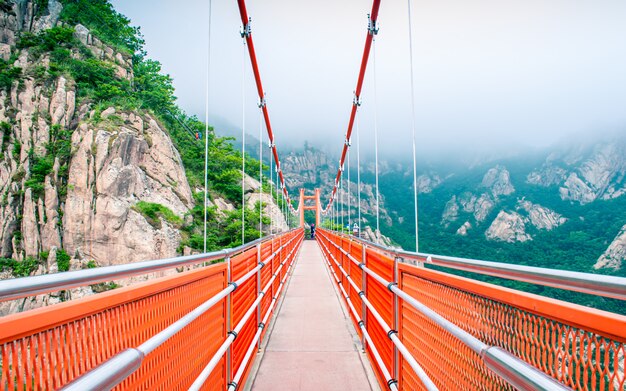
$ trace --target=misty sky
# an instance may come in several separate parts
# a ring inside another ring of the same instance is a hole
[[[626,0],[421,0],[412,2],[414,43],[416,108],[419,150],[438,151],[444,146],[482,150],[494,147],[543,147],[583,133],[626,130]],[[345,133],[365,37],[370,0],[248,0],[248,10],[277,145],[301,145],[305,139],[339,153]],[[180,106],[189,113],[204,119],[207,42],[208,0],[112,0],[113,5],[143,31],[149,56],[161,62],[165,71],[173,77]],[[411,132],[407,4],[406,0],[382,0],[376,46],[378,126],[383,153],[410,154]],[[210,121],[221,131],[240,132],[242,119],[242,63],[243,49],[236,1],[214,0],[212,26]],[[371,58],[362,98],[361,123],[361,146],[367,150],[373,145],[374,94]],[[259,124],[256,91],[246,57],[246,118],[248,133],[259,135]]]

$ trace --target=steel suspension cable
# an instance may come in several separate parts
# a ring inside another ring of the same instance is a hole
[[[272,202],[273,203],[274,203],[274,199],[273,178],[273,161],[271,157],[271,155],[269,160],[270,164],[270,169],[269,167],[270,175],[270,179],[269,183],[270,183],[269,189]],[[274,234],[274,222],[273,213],[271,209],[270,210],[270,234]],[[271,208],[271,204],[269,207]]]
[[[341,218],[341,230],[343,233],[344,226],[345,228],[344,221],[344,205],[345,203],[344,198],[344,194],[343,183],[344,181],[343,176],[340,179],[340,196],[341,210],[340,214]],[[341,168],[342,172],[343,170],[343,165]]]
[[[378,112],[377,103],[377,95],[376,50],[376,42],[375,37],[372,44],[373,48],[373,92],[374,120],[375,156],[375,176],[376,198],[376,242],[378,243],[380,239],[380,234],[379,191],[379,173],[378,150],[378,131],[377,110]]]
[[[411,0],[407,0],[408,12],[409,51],[410,65],[410,79],[411,101],[411,116],[412,138],[413,175],[414,196],[415,238],[415,251],[419,252],[419,238],[418,215],[418,198],[417,175],[416,150],[416,125],[415,104],[414,81],[414,72],[413,49],[412,26],[411,4]]]
[[[245,108],[246,104],[245,93],[245,78],[246,74],[245,69],[245,58],[246,42],[247,41],[243,40],[242,72],[242,180],[241,184],[242,188],[242,215],[241,220],[242,224],[241,231],[241,236],[242,240],[241,244],[245,244],[245,136],[246,118]]]
[[[377,22],[380,5],[381,0],[373,0],[372,9],[369,15],[369,20],[368,29],[365,42],[356,88],[354,92],[354,98],[347,130],[345,140],[350,140],[353,129],[357,108],[360,104],[360,99],[366,70],[374,35],[376,35],[378,31]],[[339,181],[342,174],[341,170],[339,169],[336,176],[333,189],[326,209],[330,206],[338,190]],[[344,142],[340,160],[340,169],[345,160],[349,146],[347,142]]]
[[[211,24],[212,0],[209,0],[208,25],[207,63],[206,89],[205,104],[205,153],[204,176],[204,203],[203,207],[204,211],[203,232],[203,252],[207,253],[207,223],[208,213],[207,209],[208,191],[208,152],[209,140],[208,136],[209,128],[209,98],[210,76],[211,45]]]
[[[360,186],[361,188],[360,171],[360,122],[359,117],[357,111],[356,122],[356,131],[357,153],[357,194],[358,194],[357,198],[358,206],[358,218],[359,238],[362,232],[361,229],[361,193]]]
[[[259,99],[262,103],[262,109],[268,137],[272,151],[272,155],[277,168],[277,181],[282,184],[281,191],[289,201],[290,198],[285,183],[277,150],[275,143],[275,139],[270,120],[265,97],[265,94],[262,83],[257,59],[251,32],[251,19],[248,15],[245,3],[245,0],[237,0],[241,21],[243,25],[241,36],[246,41],[253,74],[257,89]]]

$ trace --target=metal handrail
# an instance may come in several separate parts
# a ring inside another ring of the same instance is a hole
[[[486,275],[551,287],[622,300],[626,300],[626,278],[613,276],[528,266],[455,257],[396,249],[340,233],[335,233],[354,241],[360,242],[368,247],[380,250],[390,255],[404,260],[408,259],[423,263]]]
[[[335,264],[341,271],[344,276],[374,317],[392,342],[397,347],[399,351],[421,381],[425,388],[430,391],[436,391],[438,389],[414,357],[413,357],[397,335],[397,331],[392,329],[385,321],[371,302],[367,298],[365,292],[359,288],[349,274],[333,255],[322,241],[318,243],[323,246],[326,251]],[[360,319],[350,300],[350,298],[343,285],[339,280],[334,270],[330,269],[334,276],[344,295],[356,319]],[[329,258],[323,252],[324,258]],[[330,263],[326,260],[329,267]]]
[[[351,312],[354,317],[356,323],[359,327],[366,342],[370,348],[373,357],[381,371],[386,382],[390,390],[394,391],[398,391],[398,387],[397,380],[393,378],[389,370],[386,366],[377,348],[368,331],[364,321],[355,308],[350,299],[348,294],[336,273],[333,269],[325,254],[322,252],[325,263],[337,283],[337,285],[341,291]],[[433,383],[433,388],[427,388],[430,390],[437,390]],[[319,240],[318,243],[323,244]],[[327,251],[329,250],[324,246]]]
[[[0,281],[0,302],[46,293],[53,292],[123,278],[181,267],[231,257],[254,247],[259,244],[272,239],[279,234],[273,234],[236,247],[200,254],[139,262],[74,271],[10,279]],[[285,234],[296,230],[293,229],[279,235]]]
[[[359,262],[350,255],[349,260],[356,263],[359,268],[398,297],[451,334],[479,355],[485,364],[493,371],[516,388],[526,390],[569,390],[571,389],[507,351],[495,346],[490,346],[481,341],[403,291],[395,284],[388,281],[367,267],[365,263]],[[343,249],[323,234],[322,230],[321,236],[345,254]]]
[[[287,262],[291,260],[283,278],[279,284],[278,289],[273,297],[266,314],[271,312],[289,275],[294,262],[296,250],[300,249],[298,244],[287,255],[284,260],[275,271],[272,276],[258,296],[256,300],[252,303],[242,318],[232,331],[228,333],[228,336],[197,378],[189,388],[190,391],[200,390],[206,380],[212,372],[235,339],[249,320],[254,310],[260,305],[261,301],[265,296]],[[264,324],[261,328],[265,327],[265,322],[260,322]],[[246,366],[243,362],[241,365]]]
[[[199,306],[137,347],[129,348],[119,353],[78,377],[63,387],[64,391],[76,391],[88,389],[112,389],[138,369],[145,357],[147,355],[211,308],[235,290],[253,276],[267,264],[261,261],[257,266],[234,282],[230,282],[226,287]],[[271,254],[265,261],[271,260],[293,241],[302,237],[299,235],[295,235]],[[255,246],[260,242],[256,241]]]

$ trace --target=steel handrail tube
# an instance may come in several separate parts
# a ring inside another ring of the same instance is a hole
[[[371,351],[377,364],[383,373],[383,375],[388,383],[389,388],[392,390],[398,390],[397,382],[392,377],[377,349],[369,334],[361,317],[358,313],[349,299],[349,296],[332,267],[325,254],[323,253],[325,262],[330,272],[333,276],[347,303],[350,310],[361,330],[364,337],[369,345]],[[328,248],[324,246],[328,253],[332,258],[332,254],[328,252]]]
[[[276,296],[273,300],[279,295],[283,284],[286,279],[294,259],[292,255],[298,247],[299,243],[297,243],[277,269],[273,276],[263,289],[261,294],[249,308],[235,328],[233,330],[234,334],[230,333],[226,339],[194,382],[190,387],[189,390],[199,390],[217,365],[229,347],[235,340],[235,335],[241,331],[253,312],[269,289],[280,272],[289,259],[292,260],[288,268],[285,276],[279,285]]]
[[[389,289],[393,293],[458,339],[480,356],[488,367],[507,381],[511,380],[512,384],[521,389],[538,390],[570,390],[570,388],[551,378],[541,371],[530,365],[507,351],[490,346],[481,341],[403,291],[397,286],[390,283],[363,264],[358,266],[378,282]],[[322,235],[325,239],[334,244],[334,242]],[[488,350],[492,349],[490,354]]]
[[[277,234],[273,234],[236,247],[200,254],[146,261],[74,271],[10,279],[0,281],[0,302],[10,300],[88,285],[144,274],[176,268],[230,257],[254,247],[258,244],[272,239]],[[290,230],[285,233],[294,231]]]
[[[498,347],[491,347],[482,352],[481,356],[486,365],[493,371],[503,378],[517,389],[526,391],[545,390],[572,390],[553,378],[541,372],[538,374],[536,368],[525,362],[520,360],[516,360],[510,353],[503,349]]]
[[[413,260],[443,267],[519,281],[600,296],[622,300],[626,300],[626,278],[613,276],[528,266],[448,256],[394,249],[359,238],[338,234],[372,248],[382,251],[394,257]]]
[[[120,354],[105,361],[95,368],[77,378],[65,387],[66,390],[79,391],[85,389],[80,384],[91,384],[91,382],[103,382],[107,384],[113,384],[112,388],[124,380],[138,368],[145,356],[161,345],[228,295],[254,275],[266,265],[260,262],[256,267],[234,282],[229,283],[227,287],[181,318],[160,332],[153,336],[135,349],[128,349],[124,352],[132,350],[136,350],[141,353],[141,357],[139,361],[139,365],[131,371],[128,370],[136,358],[130,353],[117,358]],[[294,236],[271,255],[268,259],[273,256],[299,236]],[[119,365],[111,366],[110,361],[114,360]],[[101,367],[105,367],[109,368],[107,371],[101,369]]]
[[[82,376],[69,383],[60,390],[65,391],[75,390],[77,391],[88,390],[109,390],[115,387],[139,368],[145,355],[137,349],[133,348],[129,348],[119,353],[100,365],[87,372]]]
[[[395,333],[391,333],[392,329],[385,321],[377,310],[365,295],[359,295],[360,298],[372,314],[389,338],[398,348],[400,352],[420,379],[427,390],[438,390],[438,389],[419,364],[404,345]],[[359,292],[357,285],[328,249],[326,245],[320,241],[320,243],[341,271],[355,291]],[[337,278],[335,273],[335,277],[349,305],[352,307],[349,297],[344,288]]]

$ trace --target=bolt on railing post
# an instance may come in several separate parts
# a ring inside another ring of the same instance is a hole
[[[399,326],[399,315],[398,311],[399,307],[398,296],[392,293],[393,303],[393,328],[396,332],[400,333]],[[397,345],[393,344],[394,349],[393,364],[393,369],[394,377],[398,382],[399,380],[400,369],[399,364],[399,351]],[[399,258],[394,256],[393,275],[393,283],[398,286],[399,275],[398,274],[398,268]],[[401,335],[399,334],[399,338],[401,339]]]
[[[365,297],[367,297],[367,276],[364,270],[361,268],[362,280],[362,288],[361,288],[364,293]],[[362,300],[362,320],[364,324],[364,327],[367,331],[367,310],[365,302]],[[366,245],[362,243],[362,247],[361,262],[367,266],[366,249]],[[363,352],[367,351],[366,350],[366,339],[364,333],[362,333],[362,344]]]
[[[232,332],[232,292],[227,295],[226,300],[226,327],[227,333]],[[232,351],[230,345],[227,350],[226,359],[226,385],[230,382],[232,378]],[[227,265],[227,280],[229,284],[232,282],[232,269],[231,258],[227,257],[225,260]]]

